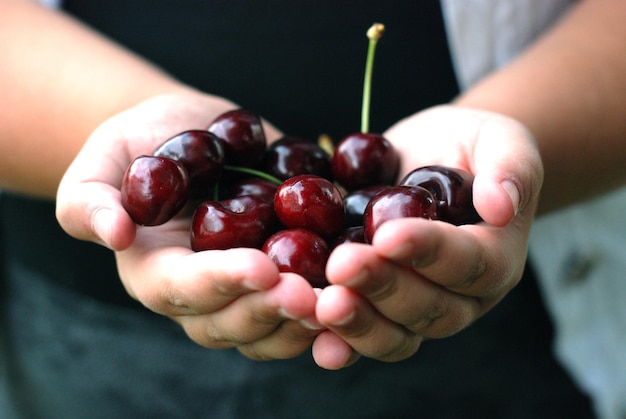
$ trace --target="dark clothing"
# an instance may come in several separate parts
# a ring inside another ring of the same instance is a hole
[[[316,367],[308,352],[293,360],[262,362],[250,361],[234,350],[209,350],[192,343],[176,323],[148,311],[127,296],[117,276],[113,255],[106,249],[69,238],[56,224],[53,204],[6,194],[0,196],[0,241],[2,248],[2,293],[0,371],[0,417],[7,418],[321,418],[459,418],[590,418],[590,402],[578,392],[551,354],[552,326],[544,309],[530,268],[521,283],[501,304],[468,329],[451,338],[425,342],[418,353],[406,361],[390,364],[364,359],[346,370],[331,372]],[[160,65],[180,79],[203,90],[227,97],[258,113],[288,133],[314,139],[323,132],[336,139],[359,129],[362,78],[367,42],[364,31],[376,20],[388,27],[379,45],[375,64],[371,130],[381,132],[392,123],[423,108],[450,100],[457,93],[438,2],[362,1],[239,2],[235,1],[118,1],[79,0],[66,2],[66,10]]]

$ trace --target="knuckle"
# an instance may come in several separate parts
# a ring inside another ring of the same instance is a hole
[[[427,310],[421,313],[419,319],[407,328],[417,334],[430,338],[441,338],[450,336],[466,328],[474,320],[474,306],[479,306],[479,300],[472,297],[459,302],[457,298],[450,296],[445,290],[440,290]]]
[[[401,361],[415,354],[418,350],[422,341],[422,337],[411,333],[405,335],[397,344],[385,349],[381,348],[381,350],[366,355],[366,356],[385,362],[396,362]]]
[[[259,353],[256,349],[254,344],[250,344],[248,345],[244,345],[237,348],[240,353],[246,357],[252,360],[259,361],[269,361],[275,359],[275,358],[262,353]]]
[[[244,340],[233,336],[228,336],[225,334],[214,328],[210,328],[206,330],[206,332],[201,338],[199,343],[203,346],[213,349],[226,349],[235,347],[239,347],[248,343]]]
[[[483,252],[478,252],[476,257],[473,259],[473,263],[469,266],[464,279],[463,280],[460,285],[460,289],[472,289],[478,283],[480,278],[483,278],[487,271],[488,265],[487,259]]]
[[[150,301],[157,309],[166,314],[192,314],[182,295],[170,284],[166,283],[161,286],[158,292],[154,293]]]
[[[201,346],[211,349],[228,349],[248,344],[249,342],[245,339],[232,333],[227,333],[219,328],[211,319],[209,316],[181,316],[175,318],[182,326],[186,334],[192,341]]]

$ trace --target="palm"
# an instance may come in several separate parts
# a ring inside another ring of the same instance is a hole
[[[190,216],[193,208],[191,204],[178,215],[163,225],[152,227],[137,227],[121,205],[120,185],[128,164],[137,156],[151,153],[164,141],[185,130],[206,129],[217,116],[233,107],[233,103],[199,94],[180,94],[156,97],[110,119],[94,132],[66,173],[60,186],[57,201],[57,215],[62,226],[70,234],[80,239],[97,242],[115,250],[119,274],[127,291],[147,307],[180,323],[190,338],[202,345],[213,348],[237,347],[246,355],[257,358],[293,357],[308,348],[318,331],[306,329],[298,321],[313,318],[316,298],[314,291],[305,279],[296,275],[281,274],[268,257],[259,250],[242,248],[223,251],[193,252],[190,248]],[[271,139],[278,138],[278,131],[266,124],[266,135]]]
[[[436,164],[464,169],[475,175],[473,190],[474,205],[485,222],[457,227],[447,223],[411,218],[392,220],[381,225],[374,236],[372,245],[349,244],[337,248],[328,260],[327,275],[333,285],[323,290],[319,297],[316,312],[318,319],[357,352],[374,358],[395,361],[412,355],[425,337],[444,337],[465,328],[504,297],[521,277],[526,257],[526,244],[542,178],[541,162],[531,136],[515,121],[491,113],[446,106],[441,106],[417,114],[398,123],[385,134],[402,156],[401,177],[417,167]],[[319,364],[328,367],[342,366],[347,360],[345,343],[325,332],[315,342],[313,355]]]

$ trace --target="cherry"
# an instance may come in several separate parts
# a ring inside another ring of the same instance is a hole
[[[225,153],[227,163],[248,167],[252,167],[258,163],[267,146],[267,142],[261,120],[256,114],[244,109],[235,109],[237,110],[228,111],[218,116],[208,127],[208,131],[214,134],[224,142]]]
[[[331,161],[333,175],[336,181],[350,191],[377,184],[390,185],[394,182],[398,171],[399,163],[399,156],[390,142],[381,135],[369,133],[355,133],[343,138],[337,145]]]
[[[261,199],[273,206],[274,198],[275,193],[278,187],[278,184],[272,181],[262,178],[252,176],[236,180],[225,185],[222,194],[222,199],[227,199],[244,196],[251,195]]]
[[[343,232],[332,241],[331,245],[331,249],[333,249],[341,244],[354,242],[359,243],[367,243],[365,238],[364,227],[361,225],[346,228]]]
[[[386,221],[397,218],[410,217],[417,217],[429,219],[437,219],[437,207],[435,199],[427,189],[417,186],[413,187],[409,186],[393,186],[385,189],[373,197],[366,207],[363,218],[365,238],[368,243],[371,243],[375,232],[380,225]]]
[[[376,185],[374,186],[367,187],[351,192],[344,196],[343,200],[346,214],[345,223],[347,227],[363,225],[363,214],[368,203],[377,193],[388,186],[382,185]]]
[[[420,186],[429,190],[435,198],[438,209],[438,219],[455,225],[472,224],[482,221],[474,208],[472,195],[473,175],[466,171],[442,166],[433,165],[419,168],[414,170],[405,176],[400,182],[401,185],[414,186]]]
[[[390,185],[396,180],[399,164],[399,156],[390,142],[382,135],[369,132],[369,124],[371,96],[371,86],[375,48],[385,29],[383,24],[373,24],[367,32],[369,42],[364,81],[360,132],[351,134],[345,137],[338,143],[331,160],[332,173],[337,182],[350,191],[377,184]]]
[[[191,247],[194,251],[211,250],[223,250],[238,247],[248,247],[260,249],[267,238],[276,230],[277,220],[270,204],[254,196],[244,196],[221,201],[205,201],[197,208],[192,218],[191,231]]]
[[[325,240],[317,234],[305,229],[288,229],[281,230],[270,236],[261,248],[277,266],[280,272],[291,272],[296,273],[307,279],[312,286],[322,288],[328,284],[325,274],[326,263],[329,256],[329,248]]]
[[[180,162],[187,170],[189,174],[191,195],[196,197],[206,195],[218,181],[222,173],[224,164],[224,149],[221,140],[213,134],[204,130],[187,130],[169,139],[156,149],[153,155],[161,157],[166,157]]]
[[[138,156],[128,167],[123,178],[121,188],[121,202],[124,208],[137,225],[154,226],[163,224],[180,212],[187,201],[189,190],[189,175],[182,164],[170,158],[150,156]]]
[[[330,156],[325,150],[316,143],[296,137],[286,136],[272,143],[265,152],[260,165],[261,170],[282,180],[301,174],[313,174],[330,180],[332,175],[331,169]]]
[[[277,189],[274,200],[274,209],[280,221],[288,228],[304,228],[312,231],[325,238],[333,237],[342,230],[345,216],[342,197],[338,189],[328,180],[318,176],[305,174],[296,176],[286,180]]]

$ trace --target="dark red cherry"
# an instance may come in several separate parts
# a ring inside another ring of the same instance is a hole
[[[370,133],[356,133],[343,138],[336,146],[331,162],[334,179],[349,191],[355,190],[374,185],[390,185],[394,183],[399,165],[399,156],[390,142],[381,135]]]
[[[204,130],[190,130],[181,133],[169,139],[156,149],[153,155],[161,157],[166,157],[180,162],[187,169],[190,179],[190,192],[192,196],[199,196],[206,195],[213,188],[220,178],[223,170],[224,162],[224,151],[222,143],[214,134]]]
[[[237,197],[252,195],[269,203],[273,206],[274,196],[278,186],[277,184],[269,180],[257,177],[245,177],[223,185],[222,190],[222,199],[231,199]]]
[[[323,238],[316,234],[308,230],[302,229],[288,229],[286,230],[280,230],[267,239],[262,249],[277,266],[280,272],[291,272],[296,273],[307,279],[312,286],[322,288],[328,284],[325,274],[325,269],[329,254],[329,249],[327,244]]]
[[[271,205],[264,201],[253,196],[245,196],[223,201],[206,201],[197,208],[192,219],[191,232],[191,247],[194,251],[211,250],[222,250],[239,247],[261,248],[268,237],[277,230],[277,221]]]
[[[165,223],[181,211],[188,199],[189,187],[189,177],[187,171],[180,163],[168,158],[151,156],[138,156],[128,167],[123,178],[121,188],[121,204],[137,225],[154,226]]]
[[[367,243],[364,232],[364,228],[361,224],[360,226],[347,227],[343,232],[332,241],[331,246],[331,250],[338,246],[345,243]]]
[[[336,235],[342,230],[344,222],[344,209],[342,197],[338,189],[329,180],[313,175],[298,175],[287,180],[277,188],[274,200],[274,209],[280,221],[288,228],[303,228],[314,232],[325,238],[329,238]]]
[[[260,168],[262,171],[278,178],[284,180],[297,175],[306,174],[313,174],[328,179],[332,179],[331,162],[329,154],[316,143],[303,139],[295,137],[284,137],[269,145],[261,161]]]
[[[435,198],[438,208],[438,219],[457,225],[478,223],[481,219],[473,205],[473,197],[472,192],[474,176],[467,171],[441,166],[434,165],[419,168],[412,171],[401,180],[400,184],[410,186],[420,186],[429,190]]]
[[[242,109],[227,111],[216,118],[208,127],[208,131],[214,134],[224,142],[226,160],[227,164],[249,167],[255,166],[259,161],[267,146],[267,142],[261,120],[255,113]]]
[[[407,217],[417,217],[429,219],[437,219],[437,206],[434,198],[430,192],[426,189],[421,187],[399,186],[393,186],[385,189],[372,198],[366,208],[364,214],[364,225],[365,239],[370,244],[377,228],[386,221],[393,219]]]
[[[388,186],[382,185],[377,185],[368,187],[351,192],[344,196],[343,200],[346,214],[345,223],[346,227],[357,226],[363,226],[363,215],[366,207],[370,200],[380,191]]]

